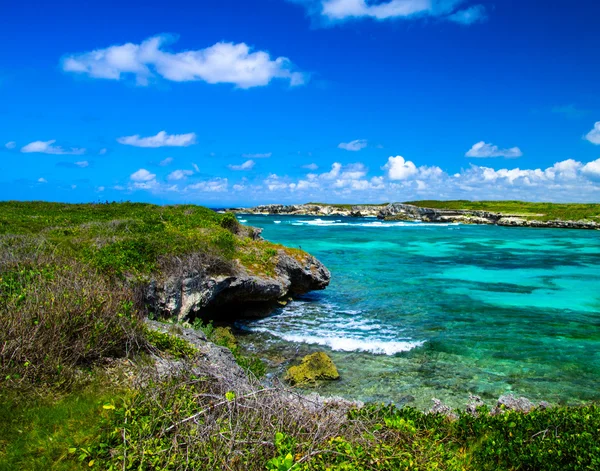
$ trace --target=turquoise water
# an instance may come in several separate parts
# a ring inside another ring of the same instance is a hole
[[[263,236],[268,240],[303,249],[318,257],[332,272],[332,283],[325,291],[308,294],[262,319],[238,323],[248,342],[284,368],[288,360],[315,350],[325,350],[333,357],[343,379],[324,385],[321,392],[370,401],[390,401],[428,408],[434,396],[456,406],[466,403],[470,392],[492,403],[500,394],[515,393],[532,399],[571,404],[600,399],[600,232],[594,231],[518,228],[448,224],[444,225],[377,221],[373,219],[264,216],[242,216],[247,224],[264,228]]]

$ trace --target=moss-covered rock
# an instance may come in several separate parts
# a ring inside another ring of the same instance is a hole
[[[335,380],[340,378],[339,374],[335,365],[329,356],[323,352],[318,352],[304,357],[300,365],[290,367],[287,372],[285,379],[293,385],[304,385],[316,382],[318,380]]]

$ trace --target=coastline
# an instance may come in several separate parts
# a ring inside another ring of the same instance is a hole
[[[535,217],[526,217],[522,214],[512,214],[508,212],[493,212],[480,210],[460,209],[443,209],[424,207],[403,203],[392,203],[385,205],[333,205],[308,203],[299,205],[264,205],[247,208],[228,208],[226,211],[238,214],[307,216],[366,217],[374,217],[386,221],[403,221],[437,223],[483,224],[510,227],[548,228],[569,229],[600,230],[600,222],[589,220],[564,220],[560,219],[542,220]]]

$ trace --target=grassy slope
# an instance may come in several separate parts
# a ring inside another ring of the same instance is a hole
[[[600,412],[597,407],[567,408],[528,415],[510,414],[495,418],[464,416],[454,424],[439,416],[427,416],[418,411],[375,406],[350,414],[346,420],[289,407],[275,396],[231,392],[207,375],[169,380],[154,378],[134,387],[129,379],[148,352],[194,362],[196,353],[185,342],[168,334],[151,334],[143,328],[131,283],[124,283],[124,274],[131,280],[160,270],[164,259],[199,251],[222,262],[213,269],[224,269],[236,259],[254,271],[269,271],[277,246],[233,235],[239,231],[236,219],[193,206],[163,207],[138,204],[76,205],[0,202],[0,320],[0,469],[186,469],[186,462],[196,463],[192,469],[287,470],[295,463],[294,470],[435,469],[457,470],[504,469],[597,469],[600,464]],[[169,432],[171,425],[202,410],[211,415]],[[104,364],[113,365],[110,374],[104,373]],[[113,372],[121,365],[130,365],[120,373]]]
[[[475,201],[461,200],[447,201],[424,200],[420,201],[413,201],[405,203],[421,207],[440,209],[463,210],[477,210],[508,214],[517,215],[528,219],[545,220],[571,220],[575,221],[584,220],[597,221],[600,217],[600,204],[579,204],[571,203],[567,204],[547,203],[539,203],[516,201]]]

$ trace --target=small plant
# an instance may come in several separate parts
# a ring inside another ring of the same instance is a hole
[[[191,358],[198,354],[198,350],[189,343],[177,336],[168,333],[146,328],[145,333],[145,337],[150,344],[162,352],[169,354],[176,358]]]

